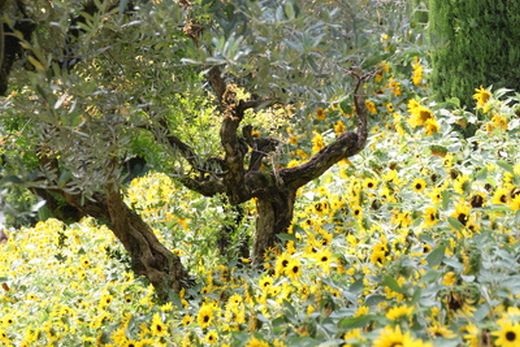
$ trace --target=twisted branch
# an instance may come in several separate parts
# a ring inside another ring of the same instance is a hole
[[[360,76],[352,74],[358,80],[354,90],[354,101],[355,111],[357,115],[357,132],[345,132],[334,142],[325,147],[316,154],[308,161],[295,167],[280,169],[279,176],[282,180],[284,184],[293,189],[296,189],[319,177],[332,166],[342,159],[350,157],[358,153],[365,146],[368,132],[368,117],[364,99],[360,92],[360,88],[369,75]]]

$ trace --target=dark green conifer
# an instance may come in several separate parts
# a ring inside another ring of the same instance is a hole
[[[449,97],[456,96],[466,105],[473,105],[472,95],[476,87],[493,85],[495,88],[504,87],[520,90],[520,0],[429,0],[429,34],[432,50],[433,72],[431,78],[432,85],[437,96],[442,99]]]

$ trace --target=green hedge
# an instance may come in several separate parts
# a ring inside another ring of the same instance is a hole
[[[449,96],[457,96],[465,105],[473,105],[471,98],[475,88],[481,85],[487,86],[492,84],[496,87],[506,87],[520,90],[520,0],[430,0],[429,7],[429,34],[432,51],[433,70],[432,77],[432,87],[439,98],[443,99]]]

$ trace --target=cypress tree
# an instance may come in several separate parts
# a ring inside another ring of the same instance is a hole
[[[430,0],[429,7],[429,34],[432,51],[433,72],[431,77],[434,90],[437,96],[441,99],[454,96],[458,97],[464,105],[473,105],[472,96],[475,88],[481,85],[486,87],[492,84],[495,88],[504,87],[520,90],[520,0]]]

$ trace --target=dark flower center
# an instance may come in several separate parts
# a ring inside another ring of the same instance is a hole
[[[457,218],[460,223],[464,225],[466,225],[466,224],[468,220],[468,216],[466,214],[462,213],[460,214],[459,214],[458,218]]]
[[[471,200],[471,206],[475,208],[477,208],[482,207],[483,203],[483,199],[482,196],[478,195],[475,195]]]
[[[515,341],[516,339],[516,333],[512,331],[508,331],[505,335],[506,339],[511,342]]]

